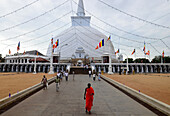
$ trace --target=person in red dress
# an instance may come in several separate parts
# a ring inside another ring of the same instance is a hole
[[[88,110],[89,114],[91,114],[91,109],[93,105],[93,100],[94,92],[93,88],[92,88],[90,83],[88,83],[88,87],[85,89],[84,98],[86,101],[86,107],[85,105],[86,112],[86,114]]]

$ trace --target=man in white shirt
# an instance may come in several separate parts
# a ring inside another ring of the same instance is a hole
[[[91,76],[91,70],[89,70],[89,79]]]
[[[68,80],[68,72],[67,70],[65,74],[66,80],[67,82]]]

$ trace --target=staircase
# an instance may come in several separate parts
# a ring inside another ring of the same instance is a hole
[[[71,67],[70,70],[70,74],[72,74],[73,70],[75,74],[88,74],[89,72],[90,69],[91,71],[91,67],[87,68],[89,69],[83,67],[75,66],[73,67]]]

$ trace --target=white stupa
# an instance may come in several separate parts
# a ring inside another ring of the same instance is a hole
[[[54,50],[54,54],[59,54],[60,51],[60,60],[67,60],[74,59],[85,58],[86,57],[103,61],[103,57],[105,56],[109,56],[110,55],[112,59],[113,62],[113,60],[115,61],[116,60],[115,51],[113,45],[111,41],[107,41],[107,39],[109,38],[99,31],[91,27],[90,24],[91,17],[89,16],[85,16],[83,1],[84,0],[79,0],[79,3],[77,12],[77,16],[72,16],[71,18],[72,22],[72,26],[53,38],[54,43],[58,38],[59,40],[59,47]],[[105,42],[104,46],[96,50],[95,49],[96,47],[103,38],[105,41]],[[51,57],[51,43],[47,51],[47,56]],[[63,45],[68,44],[65,46]]]

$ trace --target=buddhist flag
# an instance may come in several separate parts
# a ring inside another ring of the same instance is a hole
[[[21,50],[20,49],[20,42],[19,42],[17,47],[17,51]]]
[[[144,43],[144,47],[143,50],[145,54],[145,46],[146,48],[145,44],[145,40]]]
[[[25,51],[24,49],[23,55],[25,55]]]
[[[57,48],[59,45],[59,40],[58,38],[55,44],[55,48]]]
[[[56,41],[58,41],[57,46],[59,46],[59,39]]]
[[[55,44],[53,44],[53,50],[55,48]]]
[[[9,54],[11,54],[11,50],[9,48]]]
[[[51,44],[53,45],[53,37],[51,40]]]
[[[99,47],[105,46],[104,45],[104,38],[101,42],[100,40]]]
[[[107,41],[111,39],[111,36],[109,36],[107,40]]]
[[[135,52],[135,48],[134,50],[131,55],[133,55]]]
[[[97,48],[96,46],[95,50],[99,48],[97,44]]]
[[[118,52],[119,54],[119,48],[115,53],[115,56]]]
[[[164,51],[163,49],[162,56],[164,59]]]
[[[145,55],[150,55],[150,51],[148,50],[147,54],[146,52]]]

